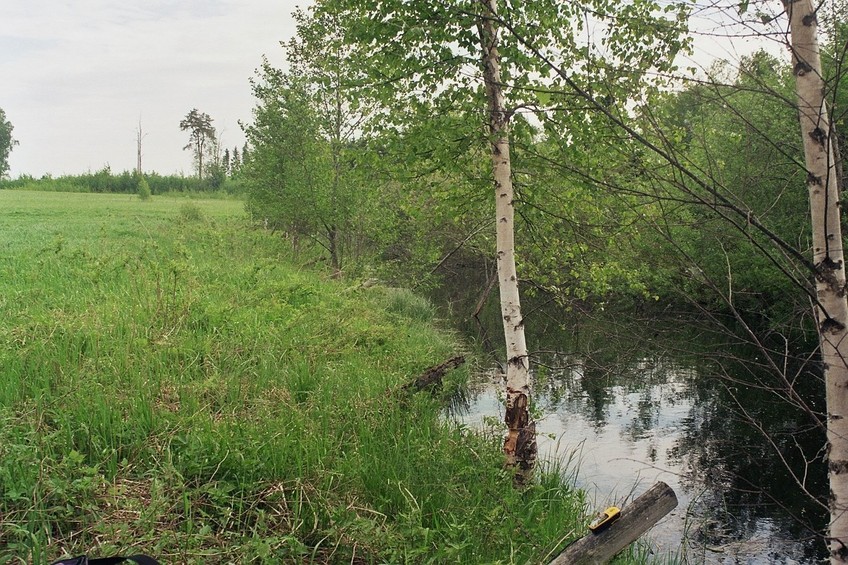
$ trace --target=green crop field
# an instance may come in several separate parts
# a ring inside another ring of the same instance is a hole
[[[443,395],[403,393],[400,387],[425,369],[457,353],[458,338],[433,326],[433,307],[407,291],[330,280],[323,272],[302,268],[283,238],[248,226],[241,202],[157,197],[145,202],[130,196],[0,191],[0,563],[43,563],[71,553],[97,556],[134,551],[150,553],[166,563],[349,563],[538,562],[579,534],[584,506],[582,497],[551,471],[525,490],[515,490],[501,464],[497,438],[483,438],[447,421],[442,414]]]

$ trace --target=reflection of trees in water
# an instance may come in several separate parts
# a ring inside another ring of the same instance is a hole
[[[567,353],[549,349],[535,354],[533,359],[537,374],[534,388],[538,393],[542,409],[561,407],[569,402],[599,429],[606,425],[611,404],[624,397],[635,397],[634,402],[629,402],[635,409],[635,416],[630,429],[634,438],[640,438],[655,427],[661,406],[673,405],[686,396],[677,383],[683,378],[688,378],[689,370],[681,369],[677,361],[672,362],[653,349],[651,342],[639,340],[638,336],[625,343],[615,339],[602,347],[591,341],[583,345],[565,345]],[[567,343],[573,336],[558,334],[556,342],[560,347]],[[549,335],[541,339],[550,339]]]
[[[730,333],[712,334],[703,322],[669,312],[658,318],[637,319],[634,313],[593,318],[585,313],[535,310],[531,303],[526,309],[533,314],[527,328],[533,365],[536,371],[535,401],[542,412],[578,413],[599,430],[608,425],[611,409],[624,398],[627,421],[622,435],[629,443],[649,439],[646,461],[683,468],[681,483],[691,497],[692,527],[688,533],[694,542],[707,548],[726,547],[736,541],[748,547],[747,555],[786,557],[787,547],[778,545],[772,538],[802,541],[806,559],[824,556],[824,545],[820,536],[827,522],[827,512],[810,498],[827,501],[826,471],[821,450],[826,438],[809,412],[822,413],[822,381],[812,366],[804,366],[805,358],[789,359],[785,368],[794,391],[767,365],[763,352],[752,348],[746,340]],[[677,405],[689,406],[687,415],[680,421],[675,446],[663,453],[651,439],[664,417]],[[752,540],[770,540],[760,548],[751,548]],[[809,403],[809,411],[799,408],[797,400]],[[801,488],[786,467],[792,470],[805,487]],[[778,367],[783,367],[782,352],[777,351]],[[497,322],[497,309],[489,316]]]
[[[724,540],[743,540],[762,535],[764,520],[779,521],[788,539],[808,540],[808,556],[821,555],[825,545],[814,537],[822,531],[827,519],[827,512],[812,500],[812,496],[824,501],[827,493],[825,467],[820,449],[825,443],[823,431],[815,426],[806,412],[787,402],[779,390],[771,392],[763,389],[763,385],[779,386],[767,375],[751,371],[751,366],[744,363],[744,355],[739,355],[737,361],[708,362],[691,385],[692,403],[691,415],[671,457],[681,460],[686,470],[685,483],[694,492],[703,492],[694,509],[706,519],[695,533],[696,540],[714,546]],[[804,397],[815,398],[815,387],[819,380],[807,374],[800,382],[806,390],[798,390]]]
[[[694,542],[705,547],[725,547],[736,542],[750,544],[772,538],[802,541],[806,558],[821,556],[825,546],[818,537],[826,524],[827,512],[810,498],[826,499],[826,475],[821,450],[826,438],[809,413],[797,405],[796,399],[807,403],[815,411],[822,381],[796,359],[790,359],[785,368],[789,375],[797,375],[793,392],[763,361],[761,351],[723,344],[705,336],[688,337],[680,330],[667,332],[655,321],[652,329],[629,328],[623,339],[607,331],[595,336],[583,331],[581,342],[556,333],[554,342],[570,353],[548,353],[537,358],[537,366],[552,367],[536,387],[545,411],[577,410],[598,429],[607,425],[612,409],[623,409],[628,420],[622,436],[631,443],[647,438],[649,445],[646,459],[655,464],[664,456],[669,464],[683,468],[682,484],[692,496],[693,528],[688,532]],[[657,454],[653,433],[662,428],[662,419],[679,404],[689,407],[673,449]],[[776,557],[790,550],[772,541],[761,549]]]

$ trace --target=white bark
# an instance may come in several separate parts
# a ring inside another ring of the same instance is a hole
[[[501,309],[506,346],[507,359],[505,420],[508,430],[504,445],[508,465],[513,466],[520,472],[527,473],[532,469],[536,455],[535,425],[530,416],[530,394],[529,361],[524,331],[524,322],[521,310],[514,249],[514,199],[511,172],[509,138],[509,116],[505,105],[501,81],[497,30],[493,18],[497,15],[496,0],[481,0],[483,18],[480,24],[484,77],[489,110],[492,159],[496,203],[497,259]]]
[[[848,339],[848,308],[841,228],[837,172],[828,112],[824,95],[825,89],[817,39],[815,10],[810,0],[783,0],[790,22],[791,41],[802,137],[804,148],[813,235],[813,258],[817,270],[816,291],[818,302],[815,309],[826,388],[828,468],[831,494],[828,542],[832,563],[848,563],[848,452]]]

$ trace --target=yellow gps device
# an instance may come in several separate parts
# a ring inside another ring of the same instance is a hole
[[[597,533],[607,528],[613,522],[619,518],[621,512],[619,508],[615,506],[609,507],[602,513],[588,526],[590,531]]]

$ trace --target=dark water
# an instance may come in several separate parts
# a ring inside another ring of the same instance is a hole
[[[751,346],[735,335],[702,330],[696,318],[667,317],[641,322],[596,320],[588,324],[578,316],[536,316],[538,330],[529,339],[534,365],[534,403],[538,411],[539,451],[543,457],[568,461],[577,484],[588,492],[598,510],[615,503],[620,506],[662,479],[679,495],[679,507],[648,533],[656,555],[671,554],[686,563],[817,563],[825,554],[821,533],[826,523],[826,513],[818,501],[827,500],[823,456],[824,435],[812,414],[820,410],[821,382],[814,364],[801,353],[793,354],[778,340],[771,355],[779,364],[770,368],[766,352]],[[486,426],[502,419],[501,379],[496,366],[473,386],[467,413],[462,418],[471,425]],[[807,402],[807,409],[798,408],[786,399]],[[497,343],[498,333],[491,331],[491,343]]]

